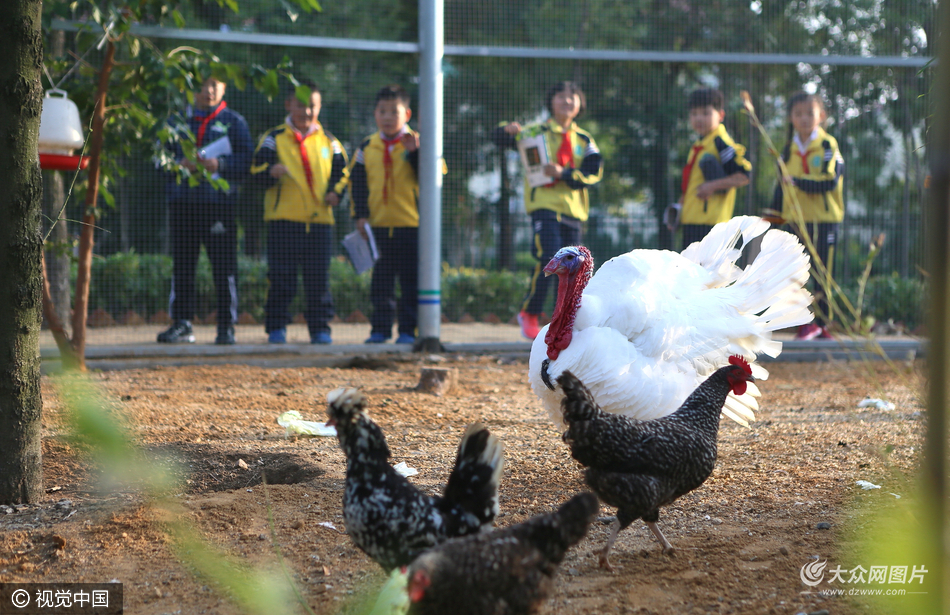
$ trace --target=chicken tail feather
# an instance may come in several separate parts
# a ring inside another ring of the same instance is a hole
[[[498,513],[498,487],[504,464],[503,447],[500,440],[478,422],[469,426],[460,443],[455,466],[448,480],[444,495],[445,500],[459,505],[465,510],[479,519],[482,524],[490,524]]]
[[[557,381],[564,393],[561,405],[563,419],[569,426],[572,422],[590,420],[599,415],[602,411],[587,388],[574,374],[566,370],[558,377]]]
[[[598,497],[589,491],[573,496],[555,512],[530,519],[522,525],[526,527],[528,541],[536,548],[543,552],[547,561],[558,565],[563,559],[568,549],[583,539],[600,509]]]

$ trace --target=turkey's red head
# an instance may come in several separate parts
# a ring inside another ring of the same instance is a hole
[[[727,380],[734,394],[738,396],[745,394],[747,387],[747,382],[754,382],[750,365],[744,358],[738,355],[734,355],[729,358],[729,363],[732,367],[727,374]]]
[[[408,595],[411,602],[416,603],[420,601],[424,598],[426,590],[431,584],[431,580],[426,570],[422,569],[418,569],[413,574],[408,584]]]
[[[559,356],[560,351],[568,347],[571,340],[577,310],[580,306],[583,291],[592,276],[593,260],[590,252],[585,246],[570,246],[560,249],[544,268],[544,275],[558,275],[559,279],[557,300],[551,322],[545,338],[548,358],[553,361]]]

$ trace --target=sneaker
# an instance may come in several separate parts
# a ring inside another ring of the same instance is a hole
[[[414,335],[408,334],[400,334],[394,343],[399,344],[414,344],[416,339]]]
[[[821,327],[821,331],[819,335],[819,339],[834,339],[834,338],[829,329],[829,327],[825,326]]]
[[[311,344],[317,344],[328,345],[332,343],[331,333],[322,331],[311,336]]]
[[[822,332],[822,327],[815,323],[809,323],[800,327],[796,336],[795,337],[796,340],[811,340],[817,338]]]
[[[540,331],[540,327],[538,323],[538,314],[532,314],[522,311],[517,315],[518,322],[521,328],[521,332],[524,337],[530,340],[534,340],[538,335]]]
[[[383,334],[379,333],[372,333],[369,338],[364,341],[365,344],[382,344],[387,342],[389,338]]]
[[[235,336],[235,331],[233,326],[227,326],[225,327],[219,327],[215,341],[215,345],[233,345],[236,343]]]
[[[160,343],[195,343],[195,338],[191,323],[186,320],[179,320],[174,322],[172,326],[158,335],[156,340]]]
[[[268,335],[268,343],[273,344],[286,344],[286,329],[277,329],[272,331]]]

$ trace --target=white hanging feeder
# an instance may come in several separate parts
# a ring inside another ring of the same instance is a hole
[[[74,102],[69,99],[65,91],[55,88],[47,91],[44,96],[38,142],[41,168],[45,170],[74,170],[84,169],[88,163],[89,156],[72,155],[75,150],[82,148],[84,142],[81,121],[78,108]]]

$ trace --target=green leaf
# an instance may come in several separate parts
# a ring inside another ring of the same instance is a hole
[[[308,13],[314,10],[322,13],[322,8],[317,0],[292,0],[295,5],[299,6],[303,10]],[[282,0],[282,4],[287,5],[287,2]]]
[[[109,207],[114,208],[116,203],[115,202],[115,197],[108,189],[103,183],[99,188],[99,191],[106,203]]]
[[[268,70],[260,79],[258,83],[258,88],[267,96],[269,100],[272,100],[279,95],[279,76],[276,70]]]
[[[184,28],[186,24],[185,20],[181,12],[177,10],[172,11],[172,18],[177,28]]]
[[[295,88],[295,95],[299,102],[303,105],[309,107],[310,103],[311,93],[311,89],[308,85],[298,84]]]

